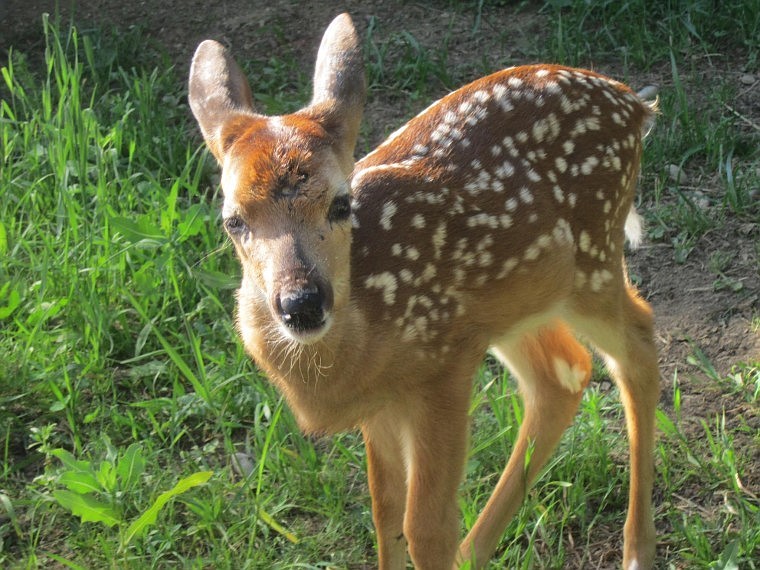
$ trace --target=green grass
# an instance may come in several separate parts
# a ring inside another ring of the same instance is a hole
[[[642,0],[605,0],[591,1],[569,0],[548,0],[543,8],[557,20],[550,38],[550,48],[562,61],[573,64],[580,64],[610,55],[627,65],[645,68],[668,58],[672,51],[708,57],[726,49],[743,49],[748,53],[746,67],[757,69],[760,44],[760,5],[752,0],[719,5],[711,0],[669,0],[653,3]]]
[[[12,568],[62,567],[71,568],[346,568],[374,560],[373,534],[361,443],[356,433],[319,441],[302,437],[282,400],[244,355],[233,328],[233,293],[240,271],[219,225],[216,165],[199,147],[184,99],[184,77],[176,77],[159,49],[137,50],[139,30],[123,34],[101,30],[80,34],[76,29],[46,24],[47,47],[42,62],[16,51],[2,65],[0,116],[0,443],[0,566]],[[735,128],[727,108],[736,93],[728,83],[693,98],[697,74],[682,53],[706,53],[718,45],[741,51],[756,69],[757,3],[743,2],[716,19],[702,18],[703,3],[674,4],[639,19],[615,15],[616,3],[554,2],[545,7],[555,38],[538,56],[570,63],[590,57],[592,46],[607,58],[620,57],[619,45],[629,45],[625,65],[641,67],[650,52],[666,65],[673,88],[662,92],[662,116],[647,148],[644,188],[653,238],[674,244],[673,255],[682,261],[703,233],[733,218],[750,222],[760,213],[750,191],[758,186],[758,138]],[[758,500],[741,482],[757,467],[743,450],[760,443],[756,427],[760,362],[737,363],[728,376],[720,376],[697,347],[682,366],[701,370],[722,397],[747,406],[748,418],[710,417],[696,427],[681,412],[681,376],[673,377],[672,410],[659,413],[657,519],[663,568],[755,568],[760,541]],[[618,540],[626,503],[626,448],[621,409],[612,390],[592,388],[586,393],[578,418],[505,536],[493,568],[560,568],[580,553],[589,567],[600,544]],[[473,448],[461,497],[464,525],[471,525],[488,496],[516,435],[522,408],[507,377],[486,366],[475,381]],[[409,31],[399,30],[387,37],[371,33],[366,44],[372,95],[426,102],[463,76],[463,69],[450,69],[447,41],[428,49]],[[274,56],[248,64],[258,100],[269,113],[293,110],[308,99],[308,77],[291,57]],[[706,212],[694,207],[695,194],[667,179],[667,164],[683,166],[693,180],[709,180],[714,189]],[[728,251],[712,256],[709,270],[727,287]],[[726,35],[726,18],[744,14],[737,32]],[[235,458],[251,466],[244,476],[234,469]],[[652,31],[642,30],[642,21],[661,21]],[[483,3],[455,7],[477,13]],[[620,2],[634,15],[641,4]]]

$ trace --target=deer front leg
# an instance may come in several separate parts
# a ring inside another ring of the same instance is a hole
[[[380,570],[403,570],[406,566],[406,551],[407,545],[403,530],[404,514],[407,492],[407,460],[404,439],[403,423],[394,422],[393,416],[389,414],[381,414],[364,424],[362,431],[366,447],[369,485],[372,501],[373,519],[377,535],[378,551],[378,564]]]
[[[457,386],[448,381],[431,387],[430,392],[419,399],[420,404],[410,416],[411,423],[410,460],[406,513],[404,521],[404,532],[409,544],[409,553],[417,570],[435,570],[448,569],[454,566],[459,537],[459,514],[457,492],[463,473],[468,441],[468,419],[467,410],[470,393],[470,383],[468,379]]]

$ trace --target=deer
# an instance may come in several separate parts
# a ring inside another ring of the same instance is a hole
[[[237,329],[247,352],[284,397],[304,433],[323,434],[359,429],[364,439],[379,569],[405,569],[408,556],[417,569],[483,568],[497,550],[501,536],[574,415],[591,376],[591,350],[599,351],[618,387],[625,414],[630,450],[629,504],[623,531],[623,569],[642,570],[654,567],[656,539],[653,512],[655,414],[660,384],[651,308],[630,283],[624,258],[625,240],[637,243],[643,228],[634,206],[644,139],[654,120],[656,102],[643,100],[627,86],[592,71],[544,64],[517,66],[488,75],[440,98],[357,162],[354,157],[367,91],[360,40],[349,14],[341,14],[327,27],[317,53],[311,102],[295,113],[269,117],[257,111],[244,73],[224,46],[213,40],[202,41],[194,54],[189,76],[189,104],[208,148],[221,168],[222,222],[242,267],[241,285],[237,293]],[[468,452],[470,400],[474,375],[488,350],[512,373],[524,404],[523,420],[506,466],[479,517],[461,542],[457,496]]]

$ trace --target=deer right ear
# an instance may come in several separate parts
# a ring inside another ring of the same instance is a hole
[[[194,55],[190,71],[188,100],[192,111],[199,125],[205,141],[211,151],[221,164],[224,151],[221,133],[224,126],[235,115],[254,115],[252,94],[246,78],[241,69],[228,52],[220,43],[212,40],[206,40],[199,45]]]

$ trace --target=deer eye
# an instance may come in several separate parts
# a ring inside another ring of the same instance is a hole
[[[348,194],[341,194],[335,198],[330,206],[328,213],[328,221],[332,223],[335,222],[341,222],[347,220],[351,212],[350,198]]]
[[[224,220],[223,224],[225,228],[230,235],[237,235],[241,233],[247,229],[247,226],[245,222],[240,216],[236,215],[232,215]]]

